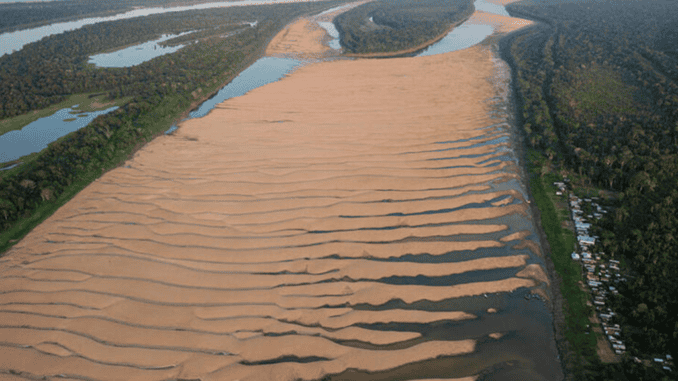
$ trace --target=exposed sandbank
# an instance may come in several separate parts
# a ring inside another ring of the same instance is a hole
[[[337,15],[372,0],[361,1],[350,3],[331,12],[324,12],[318,15],[307,17],[303,17],[286,27],[274,37],[267,47],[266,52],[267,56],[293,57],[299,59],[318,59],[334,57],[338,57],[341,53],[330,48],[327,44],[331,37],[327,35],[326,31],[318,25],[318,22],[331,22]]]
[[[476,47],[449,54],[416,58],[322,62],[302,67],[289,77],[223,103],[206,117],[185,121],[173,136],[159,137],[137,153],[127,165],[105,174],[33,231],[0,262],[0,326],[2,367],[41,377],[61,374],[98,379],[310,380],[352,369],[373,373],[443,356],[450,357],[475,352],[477,342],[496,332],[486,331],[471,339],[448,341],[422,338],[421,333],[404,329],[378,329],[379,324],[419,324],[474,321],[478,316],[465,311],[423,311],[411,306],[532,288],[548,281],[539,265],[528,265],[528,253],[437,263],[392,260],[421,255],[439,256],[488,248],[500,248],[513,241],[527,248],[535,245],[524,231],[515,231],[499,219],[525,215],[525,204],[518,190],[494,190],[493,185],[516,175],[511,163],[497,154],[507,143],[491,143],[484,128],[495,124],[486,101],[497,93],[490,80],[496,71],[492,49]],[[322,53],[322,36],[303,18],[270,45],[275,54]],[[515,275],[489,281],[468,280],[442,287],[414,280],[501,270]],[[361,349],[346,342],[369,344],[380,349]],[[387,279],[408,278],[410,283],[396,284]],[[391,302],[403,303],[399,307],[385,308]],[[299,35],[298,45],[287,43]]]

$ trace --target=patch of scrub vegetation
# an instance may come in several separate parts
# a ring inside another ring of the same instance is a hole
[[[340,34],[340,41],[345,53],[352,54],[396,55],[421,50],[443,36],[453,27],[464,21],[473,13],[475,9],[471,0],[467,0],[451,2],[443,2],[435,0],[405,0],[396,2],[383,0],[367,3],[346,12],[335,18],[334,23]]]
[[[121,106],[130,101],[132,97],[124,97],[112,100],[109,100],[106,94],[98,93],[73,94],[62,102],[53,105],[39,110],[35,110],[25,114],[0,120],[0,135],[13,130],[18,130],[35,121],[41,118],[51,116],[60,109],[69,108],[73,108],[72,114],[80,114],[86,112],[98,111],[115,106]],[[72,107],[77,105],[79,107]]]

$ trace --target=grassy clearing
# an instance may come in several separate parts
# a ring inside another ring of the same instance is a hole
[[[570,353],[566,354],[563,359],[576,376],[583,376],[586,363],[599,363],[596,351],[596,337],[586,325],[590,325],[589,317],[594,313],[592,307],[587,306],[588,294],[580,288],[580,283],[582,279],[582,269],[578,262],[572,260],[570,254],[574,251],[576,240],[572,231],[562,227],[563,222],[570,220],[567,208],[558,209],[557,205],[563,201],[555,194],[555,188],[551,184],[562,179],[552,173],[542,173],[544,158],[537,152],[531,151],[528,156],[530,175],[530,185],[533,197],[537,206],[540,210],[542,227],[547,237],[551,250],[551,259],[558,274],[562,280],[560,289],[563,299],[563,305],[565,320],[562,331],[569,344]]]
[[[86,93],[73,95],[63,102],[53,105],[44,109],[32,111],[28,113],[11,118],[0,120],[0,135],[1,135],[13,130],[18,130],[31,123],[41,118],[50,116],[60,109],[67,108],[78,105],[71,114],[80,114],[86,112],[98,111],[115,106],[121,106],[126,103],[129,102],[130,98],[121,98],[113,101],[107,100],[105,94],[95,95],[97,93]]]
[[[554,84],[556,89],[555,97],[560,99],[561,107],[564,111],[569,109],[572,114],[579,114],[582,120],[594,120],[598,117],[612,113],[617,114],[628,114],[637,112],[634,99],[637,89],[625,83],[619,72],[611,68],[596,65],[589,67],[581,67],[570,73],[567,83],[562,83],[556,79]]]

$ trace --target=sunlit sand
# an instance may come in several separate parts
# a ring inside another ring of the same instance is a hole
[[[432,263],[412,261],[413,256],[439,257],[512,245],[537,248],[528,231],[513,231],[508,221],[526,216],[526,204],[521,191],[493,186],[519,177],[514,164],[501,155],[508,143],[493,141],[503,133],[488,99],[497,96],[498,59],[490,46],[477,46],[461,51],[428,57],[381,60],[340,60],[310,63],[281,80],[222,103],[206,117],[183,122],[175,134],[155,139],[123,166],[102,176],[15,246],[0,263],[0,327],[2,367],[34,378],[59,375],[97,379],[310,380],[351,370],[378,372],[441,357],[452,358],[477,351],[478,340],[504,340],[504,333],[490,331],[475,338],[447,341],[423,338],[420,332],[372,327],[472,321],[480,317],[462,310],[427,311],[407,306],[542,288],[549,279],[527,253]],[[311,17],[288,26],[270,45],[267,54],[317,58],[331,57],[324,32]],[[478,12],[474,17],[492,22],[503,33],[525,25],[522,21]],[[461,282],[450,285],[387,282],[397,278],[434,278],[459,275]],[[475,272],[499,270],[512,274],[497,280],[464,279]],[[502,311],[485,306],[481,313],[498,314]],[[399,307],[382,307],[397,300]]]

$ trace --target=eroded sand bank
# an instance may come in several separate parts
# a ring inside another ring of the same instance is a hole
[[[518,176],[504,153],[508,143],[496,140],[506,135],[487,100],[497,96],[497,59],[487,46],[436,56],[382,60],[331,61],[307,65],[286,78],[219,105],[209,116],[184,122],[175,134],[155,139],[124,166],[104,175],[34,230],[0,262],[0,371],[9,376],[10,370],[28,377],[57,376],[93,379],[311,380],[347,371],[380,372],[419,362],[474,353],[486,336],[500,342],[505,335],[489,328],[473,337],[455,340],[437,340],[409,327],[419,324],[448,324],[479,320],[478,314],[460,310],[419,309],[418,303],[434,303],[540,287],[549,281],[531,253],[506,246],[536,247],[518,220],[526,218],[522,192],[501,185]],[[270,46],[270,54],[325,54],[322,31],[307,18],[288,27]],[[500,271],[503,276],[488,281],[476,275]],[[509,250],[507,255],[482,254],[488,248]],[[426,263],[423,257],[445,257],[441,263]],[[493,316],[501,315],[501,306],[486,306]],[[479,253],[475,259],[454,258],[461,253]],[[441,284],[438,279],[455,276],[454,280]],[[466,380],[477,379],[471,374],[459,374]]]

